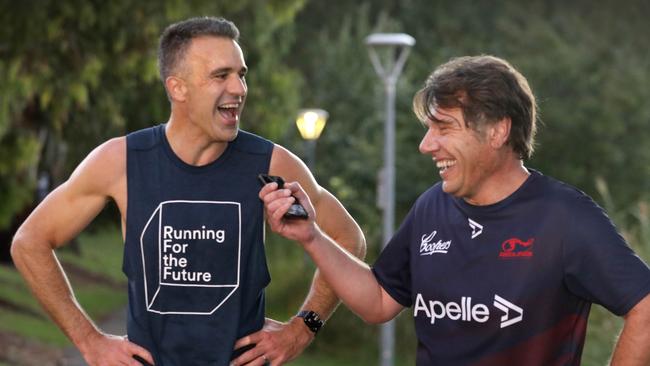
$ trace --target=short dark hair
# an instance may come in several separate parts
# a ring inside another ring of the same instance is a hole
[[[182,61],[191,42],[194,38],[202,36],[208,36],[223,37],[238,41],[240,33],[234,23],[223,18],[217,17],[196,17],[172,24],[165,29],[162,34],[159,41],[158,56],[158,64],[160,76],[164,84],[166,79]]]
[[[534,150],[534,139],[536,131],[536,105],[535,98],[525,77],[505,60],[492,56],[481,55],[455,58],[440,66],[428,77],[423,88],[415,94],[413,101],[413,110],[421,121],[432,120],[434,106],[445,108],[461,108],[468,127],[479,131],[483,125],[495,122],[507,117],[511,118],[511,128],[507,143],[522,159],[530,159]]]

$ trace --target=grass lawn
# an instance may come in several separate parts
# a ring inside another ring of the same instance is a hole
[[[105,230],[101,232],[82,234],[79,239],[80,255],[66,248],[57,251],[57,255],[68,274],[78,300],[90,316],[96,320],[101,319],[126,303],[125,279],[121,272],[122,241],[118,231],[114,230]],[[6,332],[56,346],[66,346],[70,344],[68,340],[49,318],[26,287],[24,281],[12,266],[0,266],[0,285],[3,290],[0,294],[0,331]]]

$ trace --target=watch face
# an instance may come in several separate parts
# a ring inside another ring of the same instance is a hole
[[[320,318],[320,317],[316,312],[312,311],[307,311],[303,312],[299,312],[298,316],[303,318],[304,321],[307,326],[312,332],[317,333],[320,328],[322,327],[323,323],[323,322]]]
[[[312,312],[307,315],[306,320],[308,320],[312,322],[320,322],[320,320],[319,315],[314,312]]]

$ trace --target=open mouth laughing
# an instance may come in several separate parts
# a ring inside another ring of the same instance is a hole
[[[242,103],[226,103],[218,106],[217,109],[219,113],[227,122],[234,123],[238,122],[241,107]]]
[[[436,161],[436,166],[439,170],[439,172],[441,175],[450,168],[456,165],[457,161],[456,160],[446,159],[448,160],[444,160]]]

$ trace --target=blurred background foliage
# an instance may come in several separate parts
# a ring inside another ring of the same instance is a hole
[[[299,108],[314,107],[326,109],[331,116],[317,146],[315,176],[341,200],[363,228],[369,242],[369,263],[375,259],[381,243],[381,213],[376,205],[376,175],[382,164],[384,103],[382,85],[371,66],[363,40],[371,32],[406,32],[417,39],[397,88],[397,225],[418,195],[439,178],[431,161],[416,150],[424,131],[411,112],[411,98],[434,67],[454,56],[488,54],[506,58],[527,77],[538,99],[541,122],[536,153],[527,165],[583,189],[606,207],[632,245],[648,259],[650,180],[650,54],[645,36],[650,33],[650,2],[639,0],[572,1],[536,0],[524,3],[515,1],[376,0],[372,1],[260,0],[218,1],[180,0],[143,1],[49,0],[0,1],[0,221],[2,258],[6,260],[11,234],[44,193],[61,183],[94,147],[110,138],[166,121],[170,108],[155,66],[158,35],[168,24],[192,16],[215,15],[234,20],[242,32],[241,42],[250,71],[248,75],[249,94],[241,128],[263,135],[303,156],[307,153],[293,122]],[[303,270],[294,270],[302,255],[293,245],[273,236],[269,243],[270,263],[275,280],[269,291],[269,313],[281,317],[290,315],[297,308],[308,282]],[[360,343],[376,352],[376,327],[365,326],[343,308],[311,348],[314,352],[338,350],[346,358]],[[401,317],[398,340],[405,363],[411,362],[415,343],[408,315]],[[609,347],[587,343],[585,362],[606,359]],[[605,341],[611,344],[617,324],[596,313],[595,320],[607,325]],[[117,223],[114,208],[99,221],[102,227]]]

